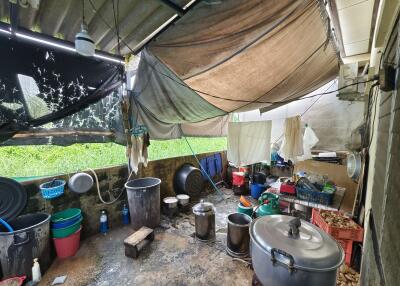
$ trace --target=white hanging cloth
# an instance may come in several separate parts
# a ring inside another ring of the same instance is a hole
[[[312,128],[306,124],[305,133],[304,131],[303,140],[303,145],[304,153],[303,155],[298,157],[298,161],[302,161],[310,159],[312,159],[312,155],[311,150],[319,141],[319,139],[316,135]]]
[[[300,156],[304,154],[303,148],[303,138],[301,130],[301,121],[300,116],[291,117],[286,119],[284,125],[284,135],[283,140],[279,154],[282,157],[286,160],[291,160],[292,162],[296,162],[298,156]]]
[[[255,122],[229,122],[228,129],[228,136],[227,157],[228,161],[232,162],[235,166],[243,166],[265,161],[270,161],[271,129],[272,124],[271,121],[259,121]]]
[[[131,136],[132,146],[127,149],[127,155],[129,158],[129,162],[131,170],[132,171],[136,174],[138,170],[140,162],[141,164],[142,162],[144,166],[147,167],[148,157],[147,147],[150,145],[149,142],[148,134],[144,134],[144,135],[137,136],[133,135]]]

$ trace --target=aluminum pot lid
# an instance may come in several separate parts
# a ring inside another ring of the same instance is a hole
[[[93,177],[86,173],[76,173],[70,178],[68,182],[68,186],[70,190],[76,193],[84,193],[88,191],[92,188],[94,182],[93,181]]]
[[[204,213],[209,212],[213,210],[213,204],[208,202],[204,202],[204,200],[201,200],[200,203],[196,204],[193,208],[193,212],[198,213]]]
[[[173,204],[178,202],[178,199],[175,197],[165,197],[163,200],[164,203],[169,204]]]
[[[344,257],[344,252],[341,246],[331,237],[321,229],[314,225],[305,221],[298,219],[299,227],[295,226],[296,222],[294,217],[282,215],[271,215],[261,217],[253,221],[250,227],[250,234],[253,243],[255,243],[271,255],[271,249],[278,249],[283,251],[292,256],[294,261],[294,267],[305,270],[316,271],[329,271],[337,268],[343,263]],[[284,263],[289,260],[278,253],[276,259]],[[298,234],[295,233],[297,228]],[[278,252],[274,251],[275,254]]]

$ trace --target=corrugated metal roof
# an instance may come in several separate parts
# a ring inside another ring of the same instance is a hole
[[[80,30],[80,26],[82,19],[82,0],[41,0],[39,9],[19,7],[18,13],[19,17],[19,26],[31,30],[52,36],[58,37],[73,42],[75,34]],[[115,7],[119,1],[119,24],[120,36],[127,45],[134,50],[138,48],[140,43],[177,13],[163,4],[158,0],[114,0]],[[98,48],[106,52],[115,53],[117,46],[117,39],[114,26],[113,1],[107,0],[85,0],[85,19],[89,28],[89,32]],[[0,21],[10,23],[10,8],[9,0],[0,0]],[[191,1],[189,0],[170,0],[182,8]],[[121,48],[122,54],[130,53],[130,50],[121,43]]]

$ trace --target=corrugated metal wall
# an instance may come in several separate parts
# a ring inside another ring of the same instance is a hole
[[[378,132],[373,136],[377,136],[377,144],[371,203],[374,220],[376,228],[377,242],[380,252],[384,277],[387,285],[399,285],[400,277],[400,271],[398,271],[398,265],[400,257],[400,175],[400,87],[399,83],[400,78],[399,72],[397,75],[397,90],[392,92],[380,92],[378,99],[379,100],[378,125]],[[376,261],[376,252],[373,245],[371,229],[367,227],[364,249],[364,253],[362,265],[362,278],[361,285],[381,285],[381,281]],[[399,22],[398,21],[393,35],[389,41],[383,59],[383,63],[395,64],[400,62],[400,35]],[[367,216],[369,216],[369,210],[367,210]]]

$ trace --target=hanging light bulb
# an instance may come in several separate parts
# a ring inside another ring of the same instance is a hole
[[[90,36],[88,32],[88,27],[85,21],[84,14],[84,0],[82,0],[82,18],[81,31],[76,34],[75,39],[75,48],[77,52],[81,55],[86,56],[93,56],[95,53],[95,46],[94,42]]]

